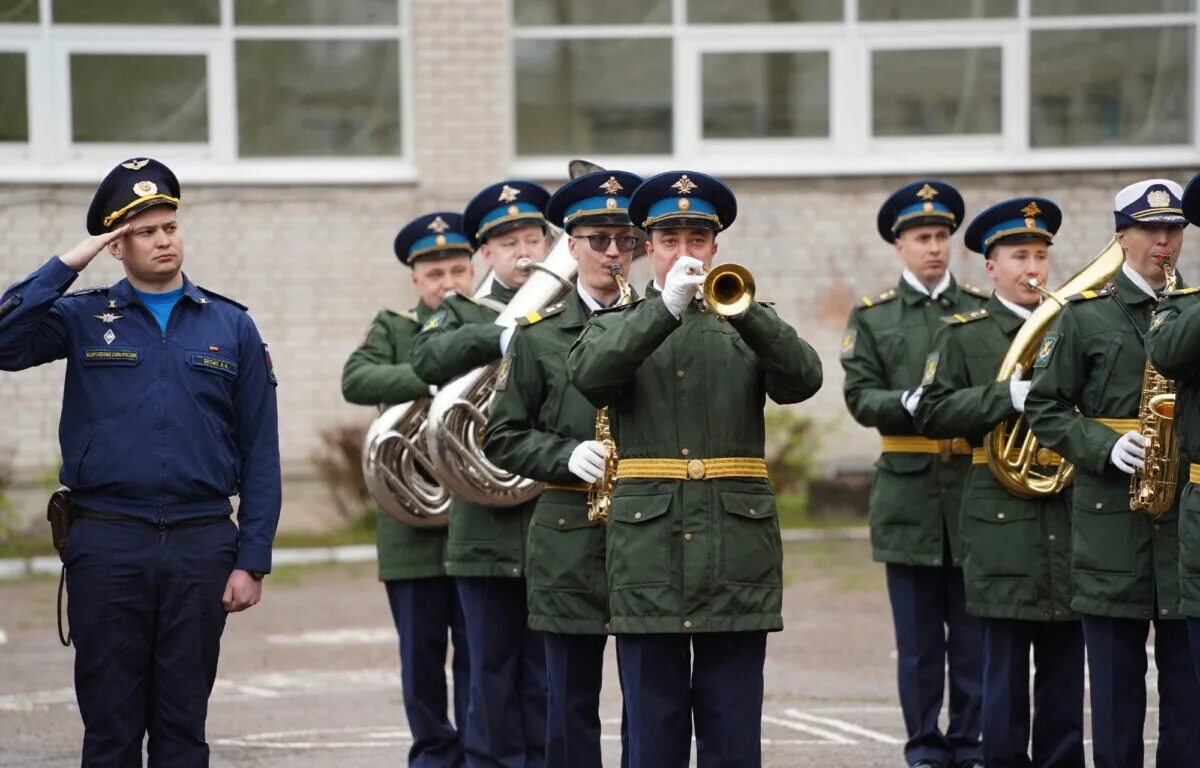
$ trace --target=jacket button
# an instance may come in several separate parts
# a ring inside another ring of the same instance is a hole
[[[1056,541],[1056,535],[1054,534],[1050,534],[1049,533],[1048,540],[1052,542]]]
[[[611,627],[609,622],[604,623],[604,628],[606,632],[611,631]]]
[[[1167,616],[1169,613],[1169,609],[1165,608],[1161,609],[1160,614],[1163,616]]]
[[[1157,531],[1161,529],[1161,525],[1157,523],[1153,524],[1153,528],[1156,532]]]
[[[520,573],[520,568],[518,567],[513,567],[512,570],[513,575],[519,575]]]
[[[676,373],[677,378],[682,379],[685,377],[685,372],[682,370],[677,370]]]
[[[934,565],[941,565],[941,558],[939,557],[935,557],[932,561]]]
[[[997,518],[1001,520],[1005,519],[1005,513],[1001,512],[997,514]]]
[[[690,620],[684,620],[682,624],[685,629],[691,629],[693,625],[692,621]]]
[[[685,533],[683,537],[685,541],[691,541],[693,538],[693,534],[689,532]]]
[[[1103,508],[1103,504],[1100,502],[1095,503],[1095,508],[1099,510]]]
[[[558,525],[561,526],[565,526],[566,522],[567,521],[563,518],[559,518],[558,521]]]
[[[681,455],[686,457],[690,455],[690,453],[689,449],[685,448],[684,447],[681,451]]]
[[[1062,610],[1060,609],[1055,609],[1054,611],[1054,615],[1060,615],[1062,614]]]
[[[634,515],[635,520],[636,519],[641,519],[642,515],[642,513],[637,511]]]

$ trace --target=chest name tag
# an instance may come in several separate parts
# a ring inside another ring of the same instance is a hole
[[[138,350],[132,348],[110,347],[95,347],[83,349],[83,361],[85,365],[94,366],[133,366],[139,364],[140,360]]]
[[[200,352],[191,352],[188,361],[190,366],[198,370],[210,371],[222,374],[232,378],[237,376],[237,363],[221,356]]]

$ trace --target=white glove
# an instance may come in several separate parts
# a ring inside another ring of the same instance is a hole
[[[1142,469],[1144,465],[1146,438],[1136,431],[1129,431],[1122,435],[1114,445],[1110,455],[1110,459],[1114,466],[1124,473],[1132,475],[1136,469]]]
[[[1017,366],[1009,380],[1010,398],[1014,408],[1020,413],[1024,413],[1025,409],[1025,402],[1031,387],[1031,381],[1024,381],[1021,379],[1023,372],[1020,366]]]
[[[511,326],[503,329],[500,339],[500,352],[502,358],[505,354],[515,331],[515,326]]]
[[[667,308],[676,319],[680,318],[684,310],[696,297],[698,288],[704,283],[703,264],[700,260],[687,256],[682,256],[673,264],[666,277],[662,297]]]
[[[592,439],[579,443],[572,452],[568,462],[568,468],[571,473],[590,485],[600,480],[603,475],[607,453],[605,447],[599,442]]]
[[[429,395],[434,397],[438,391],[437,385],[431,384],[428,385]]]
[[[913,390],[907,390],[902,393],[901,398],[901,402],[904,409],[908,412],[910,416],[914,414],[916,409],[923,394],[923,387],[919,387]]]

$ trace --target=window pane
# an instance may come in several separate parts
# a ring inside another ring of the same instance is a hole
[[[516,40],[517,152],[521,155],[583,155],[603,153],[636,154],[671,153],[672,143],[672,47],[670,39],[606,39],[602,40]]]
[[[394,25],[398,23],[398,0],[314,0],[236,0],[235,13],[235,24],[244,25]]]
[[[1189,12],[1195,9],[1195,0],[1031,0],[1031,11],[1034,16],[1155,13],[1160,12]]]
[[[0,93],[4,94],[3,99],[3,107],[0,111],[0,141],[9,142],[28,142],[28,122],[25,53],[0,53]]]
[[[671,0],[603,0],[599,2],[585,2],[581,0],[513,0],[513,13],[515,25],[522,26],[578,24],[624,24],[667,23],[671,22]]]
[[[61,23],[162,24],[185,24],[214,25],[219,23],[219,0],[171,0],[167,2],[131,2],[127,0],[53,0],[53,21]]]
[[[751,53],[709,53],[703,55],[703,133],[705,138],[769,138],[824,137],[829,135],[829,55],[825,52],[755,52]]]
[[[873,132],[875,136],[912,136],[1001,133],[1001,48],[970,48],[966,49],[875,51],[872,56]]]
[[[843,17],[843,0],[739,0],[735,3],[728,0],[688,0],[688,21],[692,23],[771,23],[818,22],[841,21]]]
[[[1016,12],[1016,0],[859,0],[859,19],[866,21],[910,20],[926,19],[1013,17]]]
[[[397,41],[239,41],[236,47],[237,91],[240,155],[244,157],[285,156],[397,156],[401,151],[399,48]]]
[[[204,142],[208,140],[208,119],[206,59],[205,55],[182,55],[72,54],[70,58],[73,140],[77,142]]]
[[[0,23],[22,23],[37,22],[39,18],[38,0],[0,0]]]
[[[1192,78],[1193,36],[1191,28],[1150,28],[1034,31],[1031,35],[1030,79],[1030,145],[1035,147],[1103,145],[1108,144],[1141,145],[1192,143],[1191,114],[1196,85]]]

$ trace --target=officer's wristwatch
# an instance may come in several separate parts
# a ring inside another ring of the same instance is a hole
[[[248,569],[247,572],[253,580],[261,582],[266,574],[266,572],[258,570],[252,570]]]

